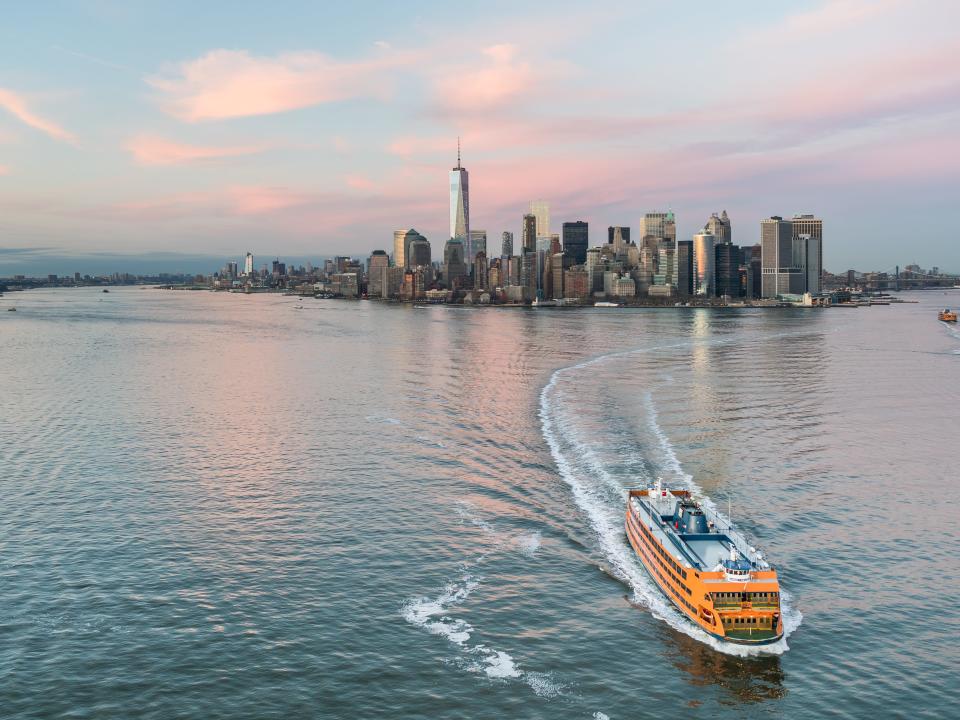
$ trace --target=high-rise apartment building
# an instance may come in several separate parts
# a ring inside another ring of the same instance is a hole
[[[589,245],[588,223],[584,221],[577,221],[573,222],[565,222],[562,226],[562,238],[563,252],[570,257],[573,264],[581,264],[586,261],[587,253],[587,249]]]
[[[536,242],[536,217],[532,214],[525,214],[523,217],[521,238],[522,242],[521,255],[530,252],[535,252]]]
[[[773,216],[761,222],[762,297],[771,299],[784,294],[802,295],[806,288],[806,278],[803,267],[806,243],[794,242],[792,222],[779,216]]]
[[[693,236],[694,293],[703,296],[713,296],[715,289],[715,237],[704,230]]]
[[[501,257],[511,257],[513,254],[513,233],[505,230],[502,235]]]
[[[530,213],[536,218],[535,237],[550,236],[550,207],[548,202],[544,200],[535,200],[530,203]]]
[[[450,237],[460,239],[464,245],[465,259],[468,263],[472,261],[469,215],[469,191],[468,172],[461,164],[459,141],[458,141],[457,166],[450,171]]]

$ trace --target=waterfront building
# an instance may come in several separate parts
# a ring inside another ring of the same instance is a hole
[[[367,274],[368,280],[368,295],[372,297],[384,297],[383,288],[384,282],[383,269],[389,268],[389,258],[387,254],[384,250],[375,250],[371,255],[368,262],[368,270]]]
[[[470,230],[470,236],[471,242],[470,244],[474,259],[478,253],[483,252],[486,256],[487,252],[487,234],[485,230]]]
[[[513,233],[505,230],[502,235],[501,257],[511,257],[513,254]]]
[[[473,257],[471,245],[469,214],[469,180],[467,168],[462,167],[460,153],[460,145],[458,140],[457,166],[450,171],[450,238],[458,239],[464,244],[465,262],[472,262]]]
[[[802,295],[806,288],[806,275],[804,271],[805,249],[806,243],[798,238],[795,243],[792,222],[779,216],[773,216],[761,222],[761,249],[762,281],[761,294],[763,298],[775,298],[781,295]]]
[[[394,230],[393,253],[393,262],[395,266],[402,268],[406,266],[405,242],[407,231],[403,230]]]
[[[564,265],[565,255],[561,252],[552,254],[550,260],[551,282],[551,293],[550,297],[554,299],[562,299],[564,296],[564,274],[565,270]]]
[[[563,292],[563,298],[578,299],[582,300],[590,298],[592,294],[592,280],[588,271],[583,265],[572,267],[564,271]]]
[[[752,246],[741,248],[742,258],[742,262],[744,270],[744,279],[743,284],[745,297],[753,299],[761,298],[762,288],[762,255],[761,244],[758,243]]]
[[[815,294],[822,291],[822,274],[823,270],[822,253],[822,220],[811,214],[795,214],[791,220],[794,236],[806,235],[810,237],[807,243],[807,253],[805,265],[806,269],[806,291]]]
[[[544,200],[535,200],[530,203],[530,212],[535,218],[535,236],[550,236],[550,210],[549,203]]]
[[[524,253],[521,259],[520,274],[520,285],[524,287],[530,299],[536,297],[538,283],[537,266],[537,253],[534,251]]]
[[[714,249],[715,253],[715,294],[719,297],[727,296],[733,298],[740,297],[741,293],[740,267],[741,263],[739,247],[729,242],[716,244]]]
[[[536,217],[532,214],[525,214],[523,217],[521,239],[522,241],[521,254],[529,252],[535,252],[536,238]]]
[[[583,264],[586,260],[589,243],[588,223],[584,221],[576,221],[574,222],[565,222],[562,226],[562,238],[563,252],[569,256],[573,264]]]
[[[714,294],[715,280],[715,237],[704,230],[693,236],[694,291],[695,295],[710,296]]]
[[[715,241],[717,245],[728,243],[732,242],[731,224],[728,216],[726,210],[723,210],[721,216],[716,213],[712,213],[704,229],[715,237]]]
[[[444,254],[443,279],[448,289],[459,289],[463,284],[468,272],[468,267],[465,258],[465,250],[463,240],[459,238],[450,238],[445,245]]]
[[[254,275],[254,260],[253,256],[251,252],[247,252],[246,255],[244,265],[244,275],[248,277]]]
[[[335,273],[330,276],[330,289],[333,295],[340,296],[346,298],[354,298],[358,297],[360,283],[358,273],[353,272],[347,273]]]
[[[636,285],[634,280],[628,276],[616,271],[604,272],[604,294],[608,297],[620,297],[618,298],[633,297],[636,295]]]
[[[612,245],[617,254],[625,252],[627,247],[630,243],[630,228],[621,226],[610,226],[608,229],[608,244]]]

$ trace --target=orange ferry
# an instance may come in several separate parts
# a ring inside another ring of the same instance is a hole
[[[940,321],[957,323],[958,319],[958,315],[956,311],[951,311],[948,307],[938,313],[938,318]]]
[[[777,575],[756,549],[749,546],[725,519],[694,500],[689,491],[664,489],[659,480],[654,488],[629,490],[626,517],[626,533],[631,545],[660,589],[687,618],[716,638],[737,644],[758,645],[773,643],[783,637],[783,624]]]

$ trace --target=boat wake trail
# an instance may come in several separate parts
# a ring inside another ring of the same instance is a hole
[[[687,488],[712,509],[716,509],[690,475],[684,471],[668,438],[658,423],[652,393],[647,392],[642,399],[652,444],[643,454],[637,450],[617,453],[618,466],[605,462],[582,419],[583,415],[575,397],[578,386],[595,387],[596,375],[586,382],[584,372],[615,359],[655,351],[662,352],[671,346],[661,346],[606,355],[555,371],[540,394],[540,415],[542,432],[563,480],[569,485],[575,501],[587,517],[597,537],[600,549],[613,574],[627,584],[633,592],[633,601],[649,609],[652,614],[672,627],[721,652],[738,656],[781,654],[787,650],[786,637],[799,626],[803,616],[792,606],[788,593],[781,591],[785,638],[777,643],[763,646],[734,645],[717,640],[687,620],[670,602],[653,582],[627,542],[623,526],[625,507],[625,487],[654,481],[656,477],[663,477],[667,484]]]
[[[462,669],[498,680],[519,680],[526,683],[537,695],[550,698],[561,694],[566,686],[555,679],[552,674],[521,669],[510,654],[482,643],[471,642],[476,629],[463,619],[454,616],[457,608],[463,605],[475,590],[481,586],[485,578],[478,570],[490,556],[496,552],[513,550],[532,557],[540,547],[541,533],[512,534],[498,531],[486,521],[474,515],[470,503],[458,503],[457,510],[463,523],[475,526],[488,538],[491,547],[485,553],[461,565],[460,574],[441,588],[433,598],[427,596],[409,599],[401,608],[401,614],[407,622],[432,634],[444,637],[460,651],[452,662]]]

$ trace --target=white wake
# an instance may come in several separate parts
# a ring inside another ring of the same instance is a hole
[[[801,624],[802,614],[792,606],[790,595],[781,590],[784,630],[784,639],[773,644],[762,646],[747,646],[725,643],[711,636],[685,618],[662,593],[650,578],[626,540],[623,526],[625,510],[625,487],[593,449],[593,444],[578,433],[576,409],[565,404],[563,385],[581,376],[583,370],[616,358],[689,345],[680,344],[612,353],[554,371],[540,395],[540,416],[543,434],[562,477],[570,487],[576,503],[583,510],[597,536],[601,550],[613,573],[631,587],[634,601],[647,607],[654,616],[680,631],[724,653],[740,656],[764,654],[783,654],[788,648],[785,638]],[[657,421],[656,409],[651,394],[646,393],[644,400],[649,428],[660,446],[663,473],[672,484],[685,486],[715,510],[711,502],[689,474],[684,471],[669,440]],[[654,478],[635,478],[643,482]]]

